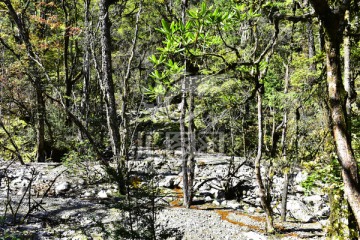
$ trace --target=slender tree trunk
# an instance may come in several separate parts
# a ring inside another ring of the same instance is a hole
[[[189,89],[189,117],[188,138],[188,149],[189,153],[188,158],[189,169],[188,182],[189,187],[188,188],[189,193],[186,195],[188,195],[188,199],[187,204],[188,202],[188,208],[191,206],[194,193],[193,188],[195,173],[195,161],[196,145],[195,138],[196,140],[195,132],[195,128],[194,117],[195,119],[194,110],[195,107],[194,102],[194,95],[195,87],[194,80],[191,76],[190,78]]]
[[[119,123],[117,119],[117,108],[116,104],[115,97],[114,85],[112,75],[111,41],[111,35],[110,31],[111,25],[109,15],[109,7],[111,1],[107,0],[100,0],[99,4],[100,12],[99,11],[100,17],[101,46],[102,64],[102,76],[100,80],[101,82],[101,89],[104,97],[106,114],[109,136],[111,146],[114,159],[117,164],[117,173],[119,189],[121,194],[126,194],[125,177],[125,163],[124,159],[120,159],[121,150],[120,149],[120,142]]]
[[[72,82],[69,76],[69,59],[68,61],[69,55],[70,34],[69,29],[70,31],[69,24],[69,17],[67,9],[67,4],[66,0],[62,0],[62,6],[64,14],[65,22],[65,29],[63,38],[64,44],[63,54],[64,62],[64,66],[65,86],[66,89],[65,94],[65,104],[68,109],[70,107],[72,87]],[[69,123],[68,121],[69,119],[66,121]]]
[[[344,84],[344,88],[347,94],[346,103],[347,125],[347,129],[349,133],[350,142],[352,138],[351,136],[352,132],[352,107],[351,105],[354,97],[352,85],[350,63],[350,50],[351,44],[349,35],[350,21],[350,12],[347,10],[345,13],[345,19],[348,24],[345,30],[344,38],[343,42],[344,56],[344,78],[343,80]],[[353,212],[348,202],[349,215],[348,216],[348,226],[351,231],[349,232],[357,232],[358,236],[358,231],[355,217]],[[354,236],[354,240],[358,238]]]
[[[125,76],[123,79],[121,101],[122,105],[121,110],[121,122],[120,126],[121,130],[121,157],[127,162],[129,158],[130,136],[131,133],[129,129],[127,113],[129,92],[129,82],[131,75],[131,67],[135,53],[137,43],[138,39],[139,26],[139,22],[142,10],[142,0],[139,4],[139,9],[136,15],[136,20],[134,36],[130,50],[130,56],[128,60],[127,68]]]
[[[46,158],[45,151],[45,115],[46,111],[45,104],[45,100],[42,92],[41,85],[36,87],[37,108],[37,161],[40,162],[45,162]]]
[[[188,167],[187,163],[188,157],[187,151],[186,136],[185,126],[186,110],[186,75],[184,72],[184,75],[181,81],[181,100],[180,121],[180,132],[181,150],[182,162],[183,184],[184,206],[189,207],[190,207],[189,199],[190,199],[188,195],[189,191],[188,178]],[[186,65],[186,59],[185,61],[185,67]]]
[[[326,35],[325,41],[327,61],[327,76],[329,103],[332,122],[332,130],[337,152],[339,162],[342,167],[342,176],[344,184],[344,191],[356,219],[359,228],[360,226],[360,192],[358,172],[358,168],[352,147],[351,142],[350,134],[347,127],[346,100],[346,94],[342,80],[341,74],[340,45],[343,39],[345,10],[350,8],[350,1],[345,1],[339,8],[339,12],[333,12],[326,0],[309,0],[316,12],[322,22]]]
[[[281,213],[281,221],[286,221],[287,203],[288,190],[289,180],[289,173],[290,175],[289,169],[286,169],[285,168],[284,177],[284,182],[282,194]],[[287,109],[285,109],[283,117],[283,125],[281,142],[282,150],[282,155],[283,161],[286,165],[289,168],[289,164],[286,162],[288,161],[287,156],[287,149],[286,138],[287,130],[288,118],[288,114]],[[288,94],[289,82],[290,75],[289,70],[289,64],[284,64],[285,66],[285,75],[284,94]]]
[[[308,58],[310,59],[314,57],[315,55],[315,46],[313,30],[312,25],[312,21],[313,20],[309,19],[306,26],[307,30],[308,40]],[[312,61],[310,65],[310,69],[311,71],[315,71],[316,70],[316,66],[314,62]]]
[[[345,104],[346,106],[345,92],[341,79],[340,64],[340,44],[329,41],[328,40],[326,45],[327,55],[327,70],[328,74],[327,78],[328,82],[331,114],[333,135],[337,149],[337,153],[342,169],[342,175],[344,183],[344,191],[357,220],[358,226],[360,226],[360,190],[358,184],[358,168],[351,144],[350,133],[347,129],[347,118]]]
[[[88,122],[89,100],[89,93],[90,87],[91,69],[90,59],[91,55],[90,40],[91,42],[90,25],[90,4],[91,0],[84,0],[84,10],[85,14],[84,19],[85,37],[85,41],[83,66],[83,81],[82,94],[80,106],[80,110],[82,117],[83,121],[83,125],[86,127],[88,126]],[[82,131],[79,131],[79,137],[84,138]]]
[[[115,97],[113,80],[112,75],[112,69],[111,46],[111,38],[110,29],[111,25],[108,10],[110,5],[108,0],[100,0],[100,19],[101,41],[102,70],[101,87],[104,96],[108,128],[111,147],[115,158],[119,158],[120,148],[120,141],[119,126],[118,126]]]
[[[183,203],[185,207],[189,208],[191,204],[190,200],[191,200],[190,192],[191,186],[189,186],[189,182],[188,153],[188,147],[186,142],[187,136],[185,128],[186,110],[186,82],[187,77],[186,75],[186,71],[187,61],[185,55],[184,63],[185,67],[184,71],[184,75],[181,81],[181,95],[180,126],[181,149],[182,157],[182,163],[183,183],[184,203]],[[182,0],[182,13],[181,11],[182,22],[185,26],[186,22],[186,11],[188,3],[188,0]]]
[[[261,173],[261,164],[263,141],[263,126],[262,103],[262,89],[258,89],[257,91],[257,95],[258,127],[258,144],[257,155],[255,159],[255,170],[256,178],[259,189],[259,195],[261,202],[263,208],[266,214],[266,230],[268,233],[272,233],[275,231],[273,223],[272,208],[271,210],[270,204],[267,198],[267,194],[262,180]]]

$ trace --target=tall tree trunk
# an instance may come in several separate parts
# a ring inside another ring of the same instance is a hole
[[[289,182],[290,167],[288,163],[287,154],[286,135],[287,133],[288,115],[287,109],[285,109],[283,117],[283,125],[281,142],[282,150],[282,155],[283,161],[287,167],[286,169],[285,167],[284,178],[284,182],[282,194],[281,211],[281,221],[286,221],[287,205],[288,188]],[[289,71],[289,65],[288,63],[283,65],[285,65],[285,81],[284,94],[287,94],[288,92],[290,74]]]
[[[195,128],[194,117],[195,119],[194,111],[195,107],[194,102],[194,93],[196,89],[195,90],[194,78],[190,77],[189,81],[189,117],[188,138],[188,152],[189,150],[188,159],[188,163],[189,167],[188,182],[189,187],[188,188],[188,199],[187,203],[188,203],[187,207],[189,208],[191,206],[194,193],[193,187],[195,174],[195,161],[196,145],[195,138],[196,140],[195,132]]]
[[[45,162],[46,158],[45,149],[45,116],[46,112],[45,101],[43,94],[42,85],[38,84],[41,86],[37,86],[36,89],[37,109],[37,161],[40,162]]]
[[[100,19],[101,41],[102,70],[101,87],[104,96],[107,121],[110,142],[113,154],[115,158],[119,158],[120,148],[120,141],[119,126],[118,126],[115,97],[113,80],[112,75],[112,68],[111,45],[111,38],[110,29],[111,25],[109,17],[109,0],[100,0],[99,6],[100,10]]]
[[[186,75],[186,71],[187,61],[185,55],[184,63],[185,67],[184,71],[184,75],[181,81],[181,100],[180,107],[181,105],[180,116],[180,132],[182,163],[183,183],[184,207],[185,205],[188,209],[191,205],[190,200],[191,198],[189,194],[189,190],[190,186],[189,185],[188,162],[188,155],[187,136],[185,128],[186,112],[186,98],[187,94],[186,93],[187,89],[186,88],[186,81],[187,77]],[[181,14],[182,22],[185,26],[186,22],[186,11],[188,4],[188,0],[182,0],[182,10]]]
[[[83,61],[83,81],[82,94],[80,106],[80,110],[82,117],[84,126],[87,127],[88,123],[89,98],[90,83],[91,73],[91,67],[90,62],[91,52],[90,43],[91,39],[90,28],[90,4],[91,0],[84,0],[84,17],[85,39],[85,43]],[[79,137],[84,138],[82,131],[79,131]]]
[[[347,127],[346,100],[346,94],[342,80],[341,74],[340,47],[343,39],[344,28],[343,24],[345,12],[350,6],[350,2],[346,0],[346,4],[339,7],[340,11],[338,12],[333,12],[325,0],[310,0],[311,3],[317,14],[322,22],[326,35],[326,40],[327,72],[327,77],[329,101],[332,124],[332,130],[337,152],[338,159],[342,168],[342,176],[344,184],[344,191],[346,196],[355,216],[359,228],[360,226],[360,193],[357,163],[354,154],[351,143],[350,134]]]
[[[15,23],[19,30],[20,36],[25,45],[27,54],[30,60],[29,74],[30,80],[33,85],[35,89],[36,95],[37,124],[37,140],[36,138],[37,146],[37,153],[36,160],[39,162],[44,162],[46,158],[45,151],[45,126],[46,108],[44,96],[43,97],[44,86],[39,69],[40,61],[34,51],[30,39],[28,31],[23,20],[19,16],[13,7],[12,3],[8,0],[3,0],[8,10],[9,14]]]
[[[69,33],[70,28],[69,23],[69,19],[68,8],[66,0],[62,0],[62,8],[64,13],[65,23],[65,29],[63,38],[64,44],[63,54],[64,62],[63,61],[64,66],[65,86],[66,89],[65,94],[65,104],[68,109],[70,107],[72,87],[72,82],[69,76],[69,59],[68,61],[69,55],[70,35],[70,31]],[[66,121],[69,123],[68,121],[69,119]]]
[[[258,118],[258,144],[257,155],[255,159],[255,170],[256,178],[259,189],[259,195],[261,202],[263,208],[266,214],[266,230],[268,233],[272,233],[275,231],[273,223],[272,209],[271,208],[270,203],[267,198],[267,194],[262,180],[261,173],[261,162],[262,156],[263,138],[263,126],[262,103],[262,98],[263,86],[261,86],[257,91],[257,108],[258,114],[257,112]]]
[[[109,15],[109,9],[111,1],[107,0],[100,0],[99,4],[100,12],[99,11],[100,17],[101,47],[102,63],[101,70],[102,68],[101,84],[101,88],[104,98],[107,122],[108,128],[109,138],[114,158],[117,164],[117,173],[119,189],[121,194],[126,194],[125,177],[125,163],[124,159],[120,159],[120,141],[119,124],[117,118],[117,108],[115,100],[115,96],[114,85],[112,75],[111,41],[111,35],[110,31],[111,25]]]
[[[312,25],[312,21],[313,20],[309,19],[306,26],[307,30],[308,40],[308,58],[310,59],[314,57],[315,55],[315,44],[313,30]],[[315,71],[316,70],[316,66],[314,62],[315,61],[311,61],[310,65],[310,69],[311,71]]]
[[[351,44],[349,35],[350,21],[350,13],[348,9],[345,13],[345,19],[347,23],[347,27],[345,28],[345,32],[343,41],[344,59],[344,78],[343,80],[344,84],[344,88],[347,94],[346,103],[347,124],[347,128],[351,142],[352,136],[351,138],[352,130],[352,107],[351,105],[354,98],[353,90],[353,86],[351,78],[350,59],[350,50]],[[350,235],[351,232],[356,233],[356,231],[359,236],[356,221],[356,219],[348,202],[349,215],[348,216],[348,226],[350,230]],[[354,236],[354,240],[358,238]]]

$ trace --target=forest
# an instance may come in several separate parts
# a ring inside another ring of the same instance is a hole
[[[242,211],[250,217],[261,217],[261,230],[249,229],[268,239],[288,238],[285,222],[297,220],[321,225],[321,234],[313,239],[358,239],[360,235],[360,185],[358,162],[360,155],[360,102],[357,98],[360,73],[360,3],[356,0],[75,0],[0,0],[0,239],[209,239],[208,235],[187,235],[176,227],[160,230],[157,222],[162,211],[181,208],[191,215],[200,208],[215,209],[228,223],[230,215]],[[41,229],[70,222],[69,218],[38,216],[40,211],[51,212],[45,203],[49,198],[64,200],[80,195],[109,212],[116,208],[121,214],[110,224],[96,221],[101,238],[86,233],[91,227],[82,227],[83,238],[67,237],[61,231],[47,238],[23,227],[42,220]],[[329,212],[306,221],[300,220],[291,212],[295,201],[306,202],[309,196],[319,196],[312,206],[322,203]],[[236,204],[236,210],[220,209],[222,202]],[[61,169],[49,178],[43,177],[54,169]],[[96,189],[93,193],[85,187],[113,186]],[[222,234],[210,239],[226,239]],[[78,187],[70,176],[82,183]],[[230,239],[252,239],[245,236]]]

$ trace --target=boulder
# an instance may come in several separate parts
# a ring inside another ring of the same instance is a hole
[[[98,192],[97,197],[101,199],[107,199],[108,197],[108,195],[105,190],[102,190]]]
[[[312,196],[307,196],[303,198],[303,200],[306,204],[310,204],[311,206],[320,205],[322,202],[322,197],[319,195],[310,195]]]
[[[177,177],[178,176],[164,176],[166,177],[159,182],[159,187],[172,188],[176,187],[175,186],[175,181]]]
[[[305,172],[300,172],[295,176],[294,180],[296,184],[300,184],[308,178],[308,174]]]
[[[226,206],[233,209],[237,209],[241,208],[241,204],[235,200],[228,200],[230,201],[226,201]]]
[[[287,208],[290,213],[290,217],[291,216],[298,220],[302,222],[310,222],[315,218],[312,214],[312,213],[307,207],[304,203],[299,200],[288,200],[287,204]]]
[[[55,185],[55,191],[56,195],[63,194],[70,190],[71,184],[69,182],[65,181],[66,182],[60,182],[60,183]]]

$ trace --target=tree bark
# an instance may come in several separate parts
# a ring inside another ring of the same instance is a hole
[[[339,12],[332,12],[326,0],[310,0],[311,3],[322,23],[326,34],[325,42],[326,54],[328,92],[330,109],[332,124],[332,129],[333,137],[335,142],[338,159],[342,168],[342,176],[344,184],[344,191],[346,196],[355,216],[359,228],[360,226],[360,193],[357,163],[354,154],[351,143],[350,134],[348,130],[346,107],[346,94],[342,80],[341,74],[340,45],[343,39],[344,27],[343,20],[344,22],[345,10],[350,9],[350,2],[346,1],[342,6],[339,6]]]
[[[186,113],[186,95],[187,97],[186,90],[187,92],[186,85],[186,78],[187,80],[186,72],[187,60],[185,55],[184,64],[185,65],[184,74],[181,81],[181,100],[180,107],[181,105],[180,114],[180,136],[181,144],[182,162],[183,184],[183,191],[184,201],[183,205],[189,209],[191,205],[191,198],[190,194],[191,186],[189,186],[189,175],[188,156],[189,158],[188,151],[188,147],[186,139],[187,139],[185,127]],[[186,25],[186,13],[188,2],[188,0],[182,0],[181,13],[181,19],[183,24]]]
[[[81,101],[80,106],[80,110],[82,117],[83,121],[82,121],[84,126],[87,127],[88,123],[89,100],[90,79],[91,77],[91,67],[90,62],[91,52],[90,43],[91,45],[90,22],[90,6],[91,0],[84,0],[84,19],[85,37],[83,63],[83,81]],[[79,137],[84,138],[82,131],[79,131]]]
[[[256,178],[259,189],[258,191],[262,206],[266,214],[266,229],[267,233],[272,233],[276,230],[274,228],[273,221],[272,210],[270,206],[270,203],[267,198],[267,194],[262,180],[261,173],[261,167],[260,169],[261,164],[263,141],[263,126],[262,103],[262,91],[264,90],[260,89],[264,86],[260,86],[260,87],[257,91],[257,108],[258,114],[257,112],[258,118],[258,144],[257,155],[255,159],[255,170]]]
[[[110,142],[113,154],[115,158],[118,158],[120,153],[120,140],[119,127],[117,119],[117,109],[115,100],[114,85],[112,75],[112,68],[111,45],[111,35],[110,31],[111,25],[108,11],[110,4],[110,0],[101,0],[99,4],[100,12],[100,21],[101,41],[102,70],[101,87],[105,101],[105,105],[109,135]]]
[[[348,9],[345,13],[345,20],[347,24],[345,31],[343,42],[344,58],[344,77],[343,81],[345,90],[347,94],[346,103],[347,125],[347,130],[349,133],[350,141],[352,141],[352,106],[351,106],[354,96],[353,92],[355,92],[352,86],[353,86],[351,78],[350,60],[351,46],[350,38],[349,33],[350,29],[350,12]],[[350,230],[350,235],[351,232],[356,233],[359,235],[358,231],[355,217],[349,203],[348,202],[348,226]],[[358,237],[353,236],[353,239],[357,239]]]
[[[99,5],[100,13],[100,35],[102,63],[101,67],[102,71],[102,75],[100,80],[100,84],[102,92],[104,98],[107,122],[110,143],[114,159],[117,165],[117,181],[119,188],[121,194],[126,194],[125,173],[125,163],[124,159],[120,159],[121,150],[120,147],[120,140],[119,123],[117,117],[117,110],[112,72],[111,42],[111,31],[110,33],[111,24],[109,16],[109,8],[112,1],[106,0],[100,0]]]
[[[189,168],[188,183],[189,187],[188,188],[188,209],[191,205],[194,194],[193,186],[194,184],[195,170],[195,163],[196,145],[195,138],[196,140],[195,132],[195,128],[194,117],[195,119],[194,111],[195,107],[194,102],[194,95],[195,87],[194,80],[191,76],[189,80],[190,81],[189,86],[189,117],[188,138],[188,152],[189,150],[188,159]]]
[[[289,170],[285,168],[284,177],[284,182],[282,194],[281,211],[281,221],[286,221],[287,205],[288,188],[289,182]],[[288,161],[287,156],[287,149],[286,138],[287,130],[288,118],[288,114],[287,109],[285,109],[283,117],[283,125],[281,142],[282,150],[282,156],[283,160],[287,167],[289,167],[287,161]],[[287,63],[288,64],[284,64],[286,69],[285,71],[285,75],[284,94],[288,94],[289,82],[290,75],[289,70],[289,64]]]

